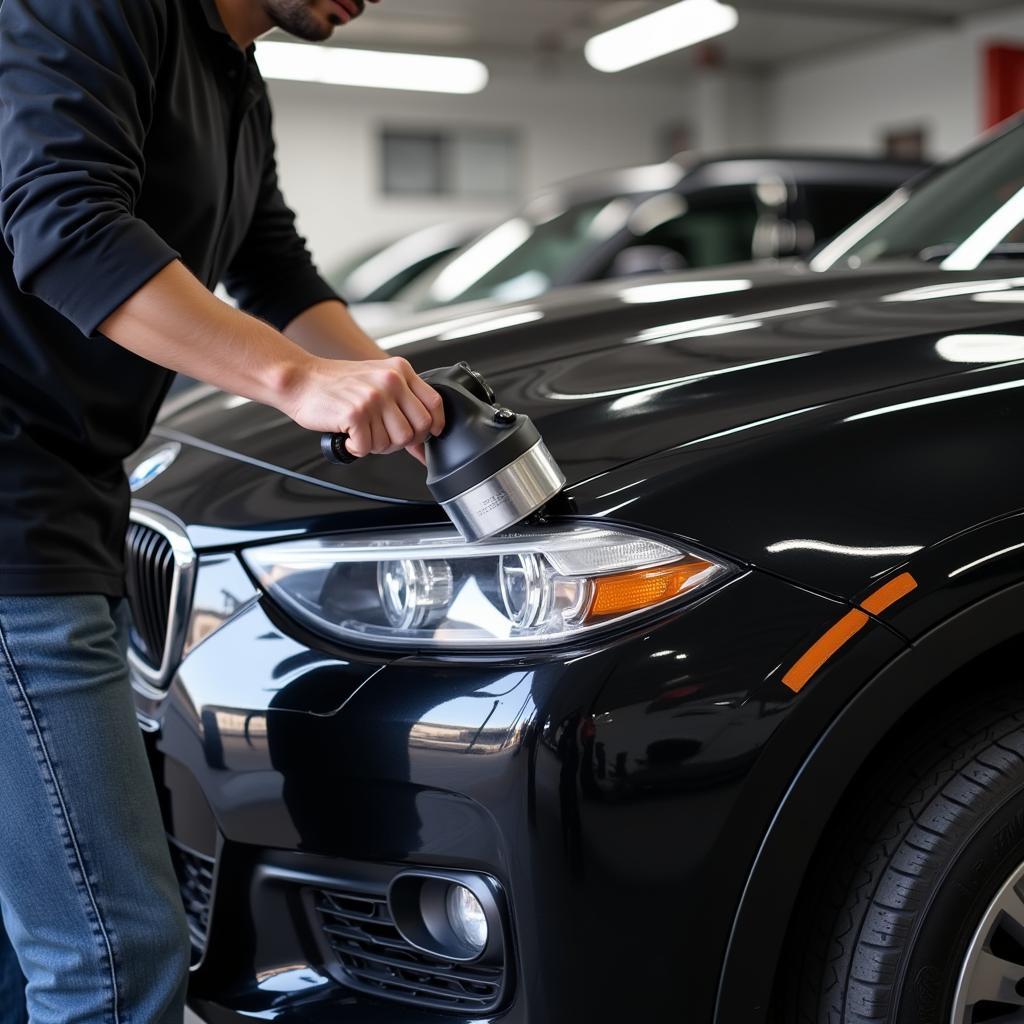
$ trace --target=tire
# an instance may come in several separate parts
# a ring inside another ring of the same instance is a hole
[[[1024,686],[1015,685],[959,705],[949,704],[891,742],[841,807],[809,873],[802,901],[791,926],[784,963],[791,965],[781,984],[777,1018],[789,1024],[967,1024],[1024,1022],[1024,904],[1005,888],[1002,901],[1013,912],[985,914],[1009,880],[1024,878]],[[983,985],[992,964],[976,962],[988,947],[1005,962],[1004,977]],[[953,1003],[969,994],[973,1004],[953,1017]],[[975,1003],[990,990],[1000,998]],[[974,966],[960,978],[968,958]],[[974,935],[985,921],[984,934]]]

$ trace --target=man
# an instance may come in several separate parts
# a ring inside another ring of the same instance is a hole
[[[186,926],[132,704],[123,651],[122,555],[129,503],[122,462],[145,438],[175,370],[277,408],[311,431],[348,431],[352,453],[421,452],[420,444],[443,427],[440,398],[400,359],[389,359],[357,326],[316,272],[278,189],[267,96],[253,59],[252,41],[275,25],[307,40],[320,40],[361,13],[363,0],[0,0],[0,223],[8,250],[0,250],[0,905],[9,942],[0,940],[0,1023],[24,1020],[26,1002],[33,1024],[181,1024],[189,950]],[[209,290],[223,279],[248,315],[220,302]],[[344,224],[344,183],[339,181],[337,221]]]

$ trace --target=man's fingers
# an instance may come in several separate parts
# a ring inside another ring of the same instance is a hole
[[[391,370],[397,373],[402,381],[402,386],[395,395],[397,401],[416,434],[415,441],[420,442],[443,426],[443,410],[440,425],[436,422],[438,417],[430,406],[441,407],[440,396],[419,377],[405,359],[394,358],[387,361]]]
[[[399,398],[399,405],[405,417],[413,428],[414,435],[410,443],[418,443],[423,441],[431,434],[432,422],[431,414],[413,391],[407,388]]]
[[[439,393],[420,377],[413,373],[409,382],[410,390],[424,407],[430,420],[428,429],[432,435],[438,436],[444,428],[444,413],[443,402]]]
[[[392,405],[383,412],[383,422],[386,427],[389,441],[387,451],[392,452],[401,450],[420,441],[420,437],[400,406]]]
[[[337,390],[329,385],[324,394],[318,396],[317,405],[326,410],[335,409],[325,417],[332,421],[328,429],[336,430],[345,429],[349,436],[347,450],[356,457],[394,452],[403,449],[418,449],[417,457],[423,459],[422,443],[432,435],[438,435],[444,426],[443,405],[437,392],[419,377],[405,359],[391,358],[385,360],[331,365],[331,371],[339,370],[346,375],[337,381]],[[300,420],[311,429],[324,429],[317,421],[321,416],[309,415]]]
[[[373,449],[372,436],[368,423],[352,426],[347,431],[349,436],[346,445],[347,450],[354,456],[358,458],[366,457]]]
[[[396,445],[391,436],[391,428],[388,415],[383,412],[375,414],[371,417],[371,428],[373,440],[373,454],[383,454],[396,450]]]
[[[406,451],[424,465],[426,464],[426,459],[424,447],[422,444],[414,444],[406,447]]]

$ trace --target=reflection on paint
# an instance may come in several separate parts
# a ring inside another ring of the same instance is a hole
[[[627,340],[631,343],[647,344],[660,344],[710,335],[716,333],[728,333],[726,326],[734,326],[736,330],[744,329],[740,325],[751,324],[756,327],[762,326],[762,321],[834,308],[838,304],[834,301],[826,301],[751,313],[735,317],[721,315],[681,322],[649,329]]]
[[[671,379],[603,391],[572,394],[553,391],[546,392],[543,397],[563,401],[576,401],[609,398],[640,393],[659,392],[673,389],[727,374],[736,373],[771,365],[783,363],[820,354],[816,352],[805,352],[713,370]]]
[[[967,296],[978,297],[984,294],[1005,292],[1024,285],[1024,277],[950,283],[924,286],[893,293],[883,297],[881,301],[896,303],[931,301],[940,299]]]
[[[912,555],[923,549],[920,545],[869,547],[859,547],[809,539],[795,539],[773,543],[765,549],[771,553],[782,553],[793,550],[807,550],[856,557],[900,557]]]
[[[541,320],[545,315],[540,309],[527,312],[488,319],[480,323],[465,327],[450,330],[439,336],[439,341],[447,341],[470,337],[512,328]]]
[[[378,343],[385,349],[389,349],[419,341],[433,339],[444,333],[470,327],[493,320],[493,312],[487,311],[439,322],[432,321],[425,325],[394,333],[378,339]],[[507,316],[515,315],[520,312],[533,312],[533,307],[520,307],[516,309],[506,309],[503,313]]]
[[[426,713],[425,718],[411,726],[409,734],[409,746],[414,748],[440,750],[456,753],[486,755],[517,747],[523,732],[533,720],[535,707],[529,692],[523,697],[509,697],[489,699],[482,695],[460,697],[441,704]],[[519,673],[520,681],[528,681],[531,673]]]
[[[1024,387],[1024,380],[1017,380],[1003,383],[935,396],[897,404],[856,414],[845,418],[843,422],[851,422],[927,406],[999,392]]]
[[[666,302],[749,290],[752,286],[752,281],[744,279],[731,280],[723,279],[707,281],[675,281],[622,288],[617,295],[621,301],[628,304],[642,304]]]
[[[941,357],[954,363],[968,363],[991,364],[1024,360],[1024,337],[1015,335],[993,334],[956,334],[941,338],[936,344],[936,350]]]
[[[264,992],[289,993],[325,986],[331,979],[320,974],[307,964],[292,964],[256,973],[257,987]]]
[[[986,555],[953,571],[949,574],[948,578],[953,578],[974,568],[984,563],[992,560],[1014,551],[1024,548],[1024,542],[1022,542]]]

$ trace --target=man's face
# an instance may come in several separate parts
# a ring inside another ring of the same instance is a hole
[[[321,41],[327,39],[337,27],[346,24],[361,14],[364,8],[364,0],[263,0],[269,15],[277,26],[288,33],[308,41]]]

